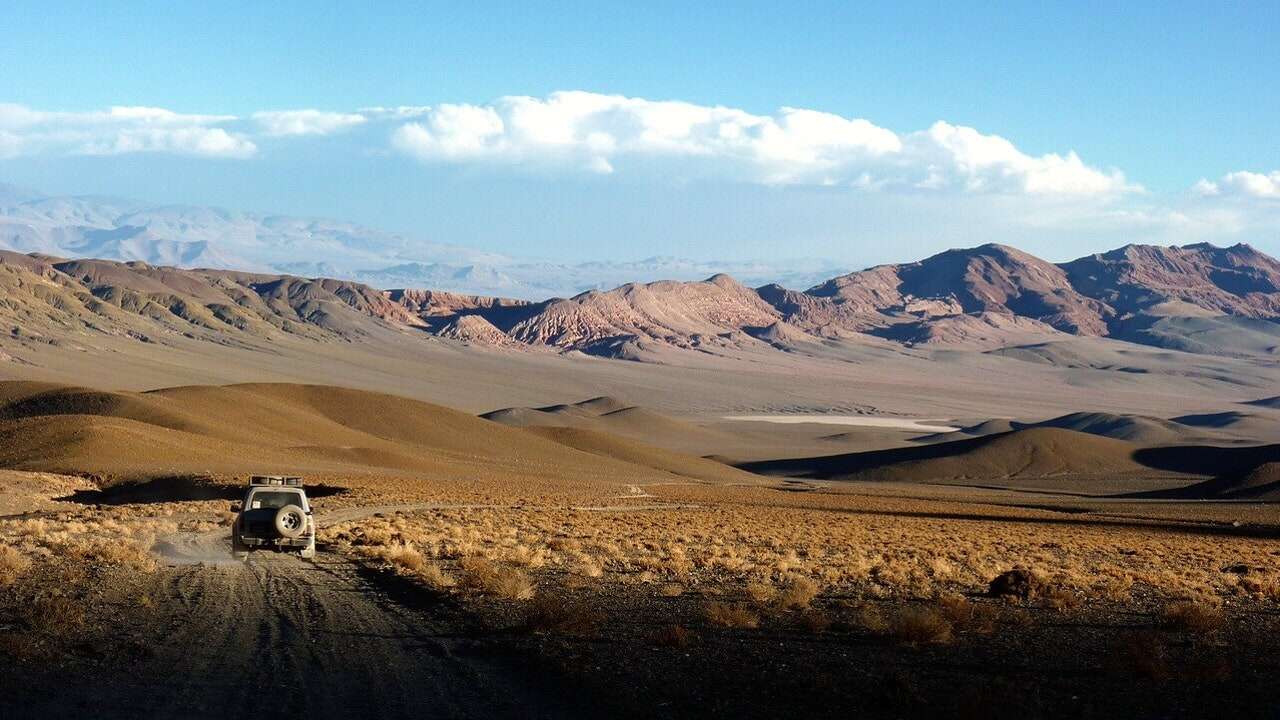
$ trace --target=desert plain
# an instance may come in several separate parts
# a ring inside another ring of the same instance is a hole
[[[3,716],[178,717],[283,713],[306,717],[674,717],[1203,716],[1272,716],[1280,601],[1280,378],[1280,264],[1248,248],[1130,248],[1058,266],[997,245],[838,278],[806,292],[746,288],[721,275],[700,283],[652,283],[535,304],[370,288],[352,283],[4,253],[0,393],[0,706]],[[314,559],[258,551],[242,562],[230,554],[231,505],[254,473],[302,475],[316,511],[320,551]]]

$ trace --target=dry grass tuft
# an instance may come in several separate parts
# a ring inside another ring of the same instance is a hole
[[[426,562],[418,573],[418,576],[430,587],[437,590],[445,590],[453,587],[457,584],[453,577],[448,574],[437,564],[433,562]]]
[[[809,609],[796,615],[795,621],[796,626],[800,629],[814,634],[818,634],[826,631],[831,628],[833,622],[831,618],[827,613],[814,609]]]
[[[685,591],[684,586],[677,583],[665,583],[658,588],[659,595],[663,597],[677,597],[682,595]]]
[[[462,572],[462,584],[470,589],[510,600],[529,600],[535,596],[535,585],[526,573],[516,568],[498,564],[486,558],[478,556],[469,556],[461,560],[459,564]]]
[[[576,574],[586,578],[599,578],[603,576],[604,572],[602,565],[593,558],[586,556],[582,556],[577,562],[572,571]]]
[[[745,588],[746,596],[758,604],[766,604],[771,602],[778,596],[778,591],[776,587],[770,583],[756,580],[747,582]]]
[[[654,633],[651,639],[652,644],[662,647],[684,648],[696,641],[697,637],[695,633],[680,625],[669,625],[661,628]]]
[[[357,531],[353,543],[357,545],[374,546],[384,546],[392,544],[395,538],[395,534],[389,527],[383,526],[364,527]]]
[[[425,567],[427,562],[422,553],[408,544],[397,544],[380,547],[377,555],[391,564],[401,571],[405,571],[411,574],[419,574]]]
[[[726,628],[749,629],[759,628],[760,620],[759,615],[742,605],[719,602],[711,602],[704,607],[704,615],[707,621],[713,625]]]
[[[1082,600],[1080,596],[1068,589],[1058,586],[1053,586],[1043,589],[1041,596],[1041,604],[1046,608],[1057,611],[1066,611],[1075,609],[1081,606]]]
[[[55,637],[64,637],[69,636],[84,624],[85,618],[82,604],[68,597],[61,595],[43,595],[37,597],[27,605],[24,617],[26,624],[34,631]]]
[[[930,607],[907,607],[899,610],[889,622],[889,631],[891,636],[898,640],[912,645],[927,644],[946,644],[952,641],[953,633],[953,625],[940,611]]]
[[[880,609],[871,605],[863,604],[854,608],[851,614],[849,624],[856,629],[878,635],[887,632],[889,624]]]
[[[1160,626],[1168,630],[1198,634],[1210,634],[1220,629],[1224,622],[1223,612],[1218,608],[1203,602],[1183,601],[1173,603],[1165,607],[1160,614],[1159,621]]]
[[[807,577],[797,577],[792,579],[782,588],[777,597],[778,605],[783,609],[791,610],[807,608],[820,591],[819,585]]]
[[[960,595],[948,595],[937,600],[937,611],[958,630],[979,634],[989,634],[995,631],[998,610],[993,606],[986,603],[975,603]]]
[[[89,542],[79,541],[64,544],[61,549],[65,558],[86,566],[104,566],[119,567],[148,573],[154,571],[158,566],[155,558],[142,543],[120,539],[118,540],[94,541]]]
[[[7,545],[0,545],[0,587],[9,586],[17,582],[29,568],[32,562],[20,551]]]
[[[546,597],[542,597],[532,602],[526,615],[525,629],[531,632],[577,635],[589,635],[604,621],[604,614],[584,603],[572,603]]]

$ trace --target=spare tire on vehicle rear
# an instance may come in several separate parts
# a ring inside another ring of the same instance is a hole
[[[306,526],[306,517],[302,508],[298,505],[290,504],[277,509],[274,520],[274,527],[281,537],[293,539],[301,536]]]

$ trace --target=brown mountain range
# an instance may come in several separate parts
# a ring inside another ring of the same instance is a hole
[[[1158,346],[1218,354],[1269,355],[1280,351],[1280,261],[1245,245],[1222,248],[1204,244],[1181,247],[1130,246],[1056,265],[1010,247],[991,244],[970,249],[950,250],[914,263],[880,266],[838,277],[803,292],[772,285],[751,289],[722,274],[703,281],[634,284],[536,303],[425,290],[379,291],[356,282],[212,270],[190,270],[97,260],[70,260],[0,251],[0,315],[13,337],[38,342],[67,341],[67,331],[128,335],[144,342],[161,342],[170,334],[233,344],[241,337],[267,338],[277,334],[352,341],[385,329],[417,332],[472,344],[520,349],[542,348],[637,359],[650,350],[795,349],[841,340],[988,348],[1031,343],[1062,334],[1111,337]]]

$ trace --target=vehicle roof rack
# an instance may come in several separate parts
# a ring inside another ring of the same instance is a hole
[[[295,476],[267,475],[253,475],[250,478],[250,486],[279,486],[302,487],[302,478]]]

